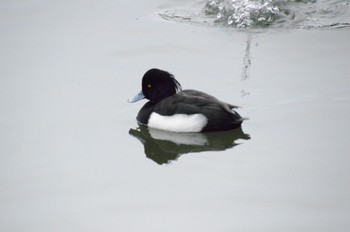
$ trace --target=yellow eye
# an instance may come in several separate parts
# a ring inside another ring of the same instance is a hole
[[[150,88],[153,86],[150,84],[148,84],[147,87]]]

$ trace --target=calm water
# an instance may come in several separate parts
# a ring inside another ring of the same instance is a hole
[[[258,33],[245,29],[236,30],[232,24],[226,26],[219,22],[203,26],[202,19],[213,16],[198,14],[197,22],[181,23],[184,19],[177,15],[177,20],[161,17],[164,12],[183,12],[186,1],[146,1],[142,4],[125,1],[33,1],[0,2],[0,231],[7,231],[211,231],[316,231],[349,231],[350,201],[349,140],[350,92],[349,67],[350,53],[348,17],[345,1],[331,1],[343,6],[345,14],[323,19],[330,25],[334,21],[345,26],[309,27],[312,17],[297,26],[290,27],[288,22],[275,30],[280,21],[273,21],[273,25],[259,29]],[[205,91],[225,101],[242,106],[238,112],[249,119],[239,131],[201,134],[179,134],[139,128],[134,117],[145,102],[129,104],[125,100],[139,91],[142,74],[151,67],[163,68],[173,73],[184,87]],[[296,12],[305,12],[304,6],[316,8],[316,14],[324,8],[326,1],[295,2]],[[203,12],[206,1],[191,2],[190,12]]]

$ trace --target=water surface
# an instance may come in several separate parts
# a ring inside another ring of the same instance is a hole
[[[260,231],[349,231],[350,202],[349,139],[350,91],[349,74],[350,46],[348,40],[350,33],[347,27],[331,27],[327,30],[300,26],[274,31],[269,26],[258,33],[217,25],[200,26],[190,23],[179,23],[158,16],[163,9],[176,10],[181,1],[145,1],[141,4],[128,1],[32,1],[0,2],[0,106],[0,231]],[[210,137],[203,135],[186,137],[139,130],[135,118],[143,103],[128,104],[126,100],[140,89],[142,74],[151,67],[163,68],[173,73],[184,87],[205,91],[225,101],[242,106],[237,112],[250,119],[243,124],[242,133]],[[143,145],[156,140],[158,146],[172,146],[172,157],[164,157]],[[325,6],[325,2],[317,1],[298,4]],[[343,21],[337,18],[336,23],[348,23],[346,14],[342,14]],[[192,145],[177,145],[188,140]],[[205,4],[196,8],[201,12]]]

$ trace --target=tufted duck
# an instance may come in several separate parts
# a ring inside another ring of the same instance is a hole
[[[203,92],[195,90],[182,90],[180,83],[175,79],[173,75],[165,71],[157,69],[151,69],[144,74],[142,81],[142,89],[140,93],[128,100],[130,102],[135,102],[144,98],[149,100],[141,109],[137,115],[137,119],[140,124],[153,128],[170,131],[179,132],[196,132],[219,131],[234,129],[240,127],[244,119],[238,113],[233,110],[236,106],[220,101],[214,97]]]

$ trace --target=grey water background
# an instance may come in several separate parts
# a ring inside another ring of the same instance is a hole
[[[142,3],[119,0],[88,1],[76,0],[64,1],[0,1],[0,231],[270,231],[349,231],[350,201],[349,140],[350,93],[349,76],[350,71],[349,18],[348,1],[270,1],[280,9],[276,14],[288,12],[296,17],[272,20],[269,25],[253,25],[240,27],[218,20],[217,13],[205,14],[207,1],[169,1],[149,0]],[[151,67],[163,68],[173,73],[184,87],[205,91],[225,101],[242,106],[238,112],[249,119],[243,124],[242,131],[211,134],[175,134],[139,128],[134,118],[144,102],[129,105],[125,100],[139,91],[141,78],[144,72]]]

